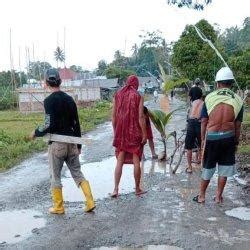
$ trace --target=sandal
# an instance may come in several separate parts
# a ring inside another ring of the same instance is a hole
[[[197,160],[199,161],[193,160],[192,159],[192,163],[197,164],[201,164],[201,161]]]
[[[142,195],[147,193],[147,191],[141,190],[139,192],[135,192],[135,195],[138,196]]]
[[[119,195],[118,191],[117,193],[113,192],[114,193],[110,194],[110,197],[113,198],[118,198]]]
[[[213,200],[218,204],[224,203],[222,202],[224,201],[223,197],[221,197],[221,201],[220,202],[216,202],[216,197],[214,197]]]
[[[195,196],[193,199],[193,201],[196,202],[200,204],[204,204],[205,202],[205,200],[201,201],[199,201],[199,195]]]
[[[191,174],[192,174],[193,170],[192,172],[192,168],[191,170],[188,166],[185,170],[186,173]]]

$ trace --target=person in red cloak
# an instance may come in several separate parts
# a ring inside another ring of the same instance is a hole
[[[136,75],[132,75],[128,77],[128,78],[124,87],[115,94],[113,102],[112,121],[113,128],[114,132],[114,136],[113,145],[115,147],[115,151],[117,162],[114,176],[115,180],[115,185],[113,194],[110,196],[115,198],[118,197],[119,191],[119,184],[122,173],[123,163],[134,164],[135,191],[136,195],[139,195],[145,193],[140,187],[141,171],[140,166],[140,162],[142,157],[143,151],[143,147],[147,141],[147,136],[146,127],[143,110],[143,106],[144,100],[142,96],[137,92],[139,85],[139,81]]]

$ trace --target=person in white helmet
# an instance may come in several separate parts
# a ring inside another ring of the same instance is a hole
[[[193,198],[193,201],[200,203],[204,203],[206,190],[213,175],[216,169],[216,164],[218,167],[218,184],[215,198],[214,199],[216,203],[222,203],[223,199],[222,194],[227,181],[227,177],[231,177],[236,173],[235,164],[235,154],[239,140],[241,123],[243,118],[243,102],[241,98],[230,89],[234,82],[234,77],[232,71],[227,67],[223,67],[217,72],[215,80],[218,88],[207,96],[201,112],[201,136],[202,144],[205,148],[204,151],[203,162],[202,177],[199,195]]]

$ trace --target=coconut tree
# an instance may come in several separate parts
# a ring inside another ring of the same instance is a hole
[[[175,144],[176,142],[176,132],[174,131],[170,133],[166,133],[166,126],[170,121],[172,117],[172,115],[177,109],[167,113],[166,113],[160,110],[152,110],[154,111],[149,110],[149,116],[155,127],[159,132],[161,136],[161,140],[163,144],[164,148],[163,154],[160,159],[161,160],[166,160],[167,158],[167,151],[166,144],[168,139],[172,136],[175,138]]]
[[[58,67],[58,62],[64,62],[65,60],[65,54],[63,50],[58,46],[57,46],[56,50],[54,52],[54,57],[57,63],[57,69]]]

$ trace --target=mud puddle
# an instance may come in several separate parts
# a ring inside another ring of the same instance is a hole
[[[39,228],[40,228],[44,227],[46,223],[44,219],[42,218],[42,214],[34,210],[21,210],[17,211],[6,211],[0,212],[0,226],[1,224],[0,233],[0,245],[16,243],[23,240],[28,237],[33,233],[37,232]]]
[[[182,250],[183,248],[178,247],[174,246],[164,245],[147,245],[149,246],[137,247],[108,247],[92,248],[92,250],[130,250],[134,249],[139,250]]]
[[[99,162],[87,163],[82,166],[82,170],[84,175],[86,179],[90,182],[92,191],[95,199],[102,199],[108,197],[110,193],[112,193],[114,186],[114,171],[116,163],[116,157],[111,157]],[[81,190],[77,188],[72,178],[69,170],[67,169],[62,180],[64,196],[65,201],[74,202],[83,200],[83,196]],[[131,164],[124,164],[123,171],[120,184],[120,194],[125,194],[129,193],[134,192],[134,188],[133,165]],[[148,160],[143,162],[141,167],[143,173],[151,174],[155,173],[160,173],[165,174],[168,178],[171,174],[171,170],[166,162],[161,162]],[[178,172],[182,171],[179,168]],[[141,182],[143,184],[143,178]]]
[[[250,208],[244,207],[236,207],[238,208],[233,208],[235,209],[225,211],[226,215],[228,215],[228,216],[237,218],[241,220],[245,220],[249,221],[250,219]]]

